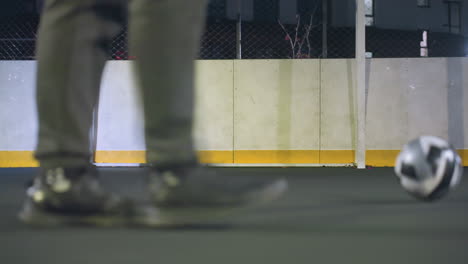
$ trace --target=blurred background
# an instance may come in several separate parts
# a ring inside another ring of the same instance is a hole
[[[366,52],[367,61],[356,37],[364,27],[362,22],[356,33],[356,0],[211,0],[197,64],[197,101],[195,134],[201,161],[223,167],[214,169],[234,177],[241,173],[268,176],[288,176],[290,190],[284,199],[265,208],[252,210],[241,217],[229,219],[232,225],[178,230],[105,230],[64,228],[47,231],[29,229],[17,222],[16,215],[24,195],[24,183],[37,172],[37,164],[32,155],[36,142],[37,122],[34,96],[36,67],[34,50],[43,0],[2,0],[0,4],[0,199],[0,258],[6,263],[221,263],[380,263],[454,263],[466,264],[468,239],[467,181],[455,192],[438,204],[419,203],[403,191],[394,174],[392,166],[403,144],[422,134],[430,134],[450,140],[468,166],[468,45],[468,0],[365,0]],[[144,170],[128,167],[145,163],[142,117],[139,106],[127,43],[127,29],[123,30],[113,41],[103,80],[98,114],[99,124],[93,130],[96,150],[95,163],[101,166],[105,186],[129,196],[142,197],[145,186]],[[365,170],[354,169],[358,144],[365,150]],[[358,139],[358,128],[363,128],[364,139]],[[268,168],[248,168],[261,165]],[[291,168],[309,166],[315,168]]]
[[[199,56],[200,59],[274,59],[297,58],[355,58],[355,0],[210,0],[206,27]],[[410,57],[420,57],[424,32],[426,31],[427,57],[455,57],[466,56],[468,52],[467,44],[468,28],[461,26],[468,22],[468,6],[465,1],[421,0],[395,0],[391,1],[365,0],[367,31],[366,43],[368,55],[377,58]],[[36,33],[44,0],[4,0],[1,5],[0,14],[0,60],[33,60],[34,56]],[[120,35],[114,40],[109,57],[115,60],[131,59],[127,46],[127,32],[125,28]]]

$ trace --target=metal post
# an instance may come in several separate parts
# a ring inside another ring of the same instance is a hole
[[[357,120],[356,133],[357,137],[356,139],[355,160],[356,164],[359,169],[364,169],[366,164],[366,144],[365,140],[366,126],[365,99],[366,89],[365,85],[366,75],[366,59],[365,55],[366,49],[365,42],[366,36],[365,32],[366,28],[365,19],[365,11],[364,0],[356,0],[356,98],[356,108]]]
[[[328,43],[327,39],[328,19],[328,1],[330,0],[322,0],[322,58],[327,58],[328,56],[328,47],[327,43]]]
[[[237,7],[238,11],[237,20],[237,25],[236,29],[237,33],[236,47],[237,59],[242,59],[242,1],[244,0],[237,0]]]
[[[451,4],[453,3],[449,2],[445,2],[448,4],[448,21],[449,33],[452,33],[452,16],[451,18],[452,14],[451,7],[452,7]]]
[[[98,105],[97,103],[93,111],[93,117],[92,124],[90,132],[90,153],[91,151],[90,163],[96,163],[97,140],[98,128]]]

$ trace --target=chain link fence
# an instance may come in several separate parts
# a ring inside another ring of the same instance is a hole
[[[207,20],[205,30],[201,40],[200,52],[199,53],[199,58],[204,59],[235,59],[237,55],[237,22],[235,18],[229,18],[227,14],[227,0],[211,0],[208,5],[207,16]]]
[[[202,37],[199,59],[277,59],[300,58],[353,58],[355,54],[355,31],[353,18],[343,24],[336,7],[329,5],[331,1],[317,0],[211,0],[208,7],[206,28]],[[0,60],[34,60],[35,46],[41,0],[6,0],[0,7]],[[367,27],[366,49],[375,58],[410,57],[421,57],[422,30],[402,30],[381,28],[379,25]],[[432,31],[428,29],[427,34],[428,57],[442,57],[465,56],[467,40],[460,34],[456,34]],[[127,30],[123,30],[113,41],[110,52],[110,59],[117,60],[133,59],[128,53]],[[348,17],[352,17],[356,11],[350,7],[346,12]]]
[[[36,33],[39,22],[36,3],[33,1],[19,0],[17,1],[7,1],[1,4],[0,5],[0,60],[29,60],[34,59]]]
[[[235,59],[237,56],[237,25],[235,21],[208,21],[201,42],[201,46],[199,56],[200,59]]]
[[[109,55],[110,53],[111,60],[126,60],[131,59],[131,55],[129,55],[128,42],[128,33],[127,35],[128,30],[127,29],[123,29],[119,35],[113,39],[110,50]]]

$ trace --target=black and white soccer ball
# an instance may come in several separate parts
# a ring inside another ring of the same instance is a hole
[[[460,183],[462,176],[463,170],[461,158],[453,147],[446,141],[438,137],[430,136],[421,136],[407,143],[399,154],[396,161],[395,168],[395,174],[399,177],[401,185],[404,189],[412,195],[425,201],[435,201],[445,196],[452,189]]]

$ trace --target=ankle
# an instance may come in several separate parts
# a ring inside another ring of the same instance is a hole
[[[51,177],[49,176],[55,177],[59,175],[70,180],[77,180],[81,178],[85,175],[97,175],[97,171],[95,167],[90,165],[86,166],[70,167],[63,167],[45,168],[41,168],[41,172],[39,175],[42,177]]]
[[[162,173],[160,172],[171,171],[177,171],[195,168],[199,167],[201,165],[196,161],[191,161],[187,162],[168,163],[152,164],[151,163],[150,167],[157,172]]]

